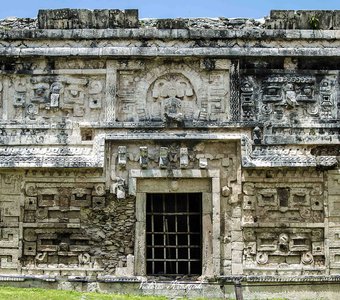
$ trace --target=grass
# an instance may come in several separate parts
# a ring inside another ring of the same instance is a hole
[[[28,288],[1,287],[0,287],[0,299],[3,300],[164,300],[168,298],[164,297],[137,296],[130,295],[110,294],[78,292],[74,291],[54,290],[50,289]]]
[[[37,288],[21,288],[9,287],[5,286],[0,288],[0,300],[167,300],[167,297],[155,296],[139,296],[133,295],[113,294],[78,292],[74,291],[62,290],[45,289]],[[287,300],[287,298],[257,298],[263,300]],[[205,298],[197,298],[194,300],[208,300]],[[178,300],[187,300],[189,299],[183,298],[178,298]],[[211,297],[209,300],[213,300]]]

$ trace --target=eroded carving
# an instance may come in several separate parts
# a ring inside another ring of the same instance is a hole
[[[149,115],[151,120],[158,121],[165,120],[179,122],[186,120],[192,120],[198,117],[197,100],[193,87],[189,80],[180,74],[168,74],[159,78],[153,83],[149,89],[147,102]]]

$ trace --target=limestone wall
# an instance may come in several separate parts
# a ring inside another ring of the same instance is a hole
[[[202,193],[202,271],[199,279],[231,280],[256,277],[260,281],[270,281],[271,276],[285,280],[291,276],[323,276],[321,281],[333,280],[332,276],[338,274],[340,261],[338,201],[340,196],[339,161],[339,81],[340,59],[336,12],[318,13],[320,30],[306,29],[308,18],[314,14],[289,13],[287,24],[280,21],[286,13],[273,12],[264,24],[253,20],[222,19],[207,22],[209,29],[203,27],[204,20],[139,20],[136,11],[97,10],[40,11],[37,29],[0,29],[0,222],[0,274],[70,278],[77,276],[83,280],[115,280],[119,278],[146,278],[145,201],[147,193]],[[332,24],[332,28],[323,28],[327,20]]]

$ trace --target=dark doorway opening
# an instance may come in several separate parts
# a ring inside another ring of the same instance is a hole
[[[202,269],[202,256],[201,252],[202,238],[202,193],[166,193],[164,194],[147,194],[146,209],[146,235],[147,251],[146,255],[147,269],[147,274],[155,276],[182,276],[187,275],[192,276],[201,275]]]

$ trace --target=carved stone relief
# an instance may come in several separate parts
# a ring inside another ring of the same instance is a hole
[[[214,266],[217,274],[260,274],[283,271],[316,274],[324,273],[328,258],[333,273],[340,271],[340,246],[337,224],[340,220],[338,194],[338,174],[327,177],[331,171],[309,173],[296,166],[318,166],[333,168],[337,165],[339,134],[336,120],[338,113],[337,76],[334,72],[283,70],[267,70],[265,74],[260,72],[245,71],[239,76],[237,63],[233,64],[231,72],[216,59],[216,66],[211,62],[188,58],[171,62],[137,61],[111,61],[106,71],[104,62],[57,61],[52,72],[37,68],[31,77],[23,74],[7,75],[6,83],[0,82],[0,100],[8,101],[8,123],[0,129],[0,168],[25,167],[25,175],[3,172],[1,176],[0,213],[1,268],[16,268],[22,263],[23,272],[47,272],[52,266],[60,275],[69,267],[78,274],[85,270],[111,274],[123,267],[134,250],[135,204],[139,178],[152,178],[156,184],[163,181],[160,192],[169,191],[176,193],[180,184],[178,178],[183,178],[190,188],[199,186],[201,178],[205,178],[212,198],[222,211],[213,217],[220,220],[220,233],[214,240],[217,253],[221,253],[221,265]],[[68,175],[45,174],[37,176],[43,167],[72,168]],[[74,168],[104,168],[106,174],[97,177],[76,172]],[[115,117],[105,119],[109,124],[101,123],[108,103],[115,109]],[[298,171],[272,170],[276,166],[295,166]],[[259,170],[241,169],[241,158],[244,163],[249,157],[247,167],[261,166]],[[200,139],[200,132],[191,128],[200,126],[205,130],[210,126],[204,139]],[[325,242],[326,229],[330,233],[329,249]],[[189,125],[187,130],[165,127],[179,127]],[[188,132],[194,138],[186,139]],[[230,140],[222,142],[227,134]]]
[[[310,172],[306,171],[303,175],[299,172],[289,171],[254,171],[245,172],[245,180],[243,184],[243,203],[242,207],[243,213],[242,221],[243,227],[243,238],[245,243],[244,254],[244,266],[248,273],[252,270],[264,268],[261,272],[270,272],[274,269],[290,269],[301,270],[308,267],[318,273],[317,268],[325,268],[325,259],[324,232],[326,217],[324,189],[322,179],[316,172]]]
[[[152,121],[168,121],[181,122],[185,120],[190,120],[197,119],[198,117],[197,98],[192,85],[189,80],[180,74],[167,74],[157,79],[149,88],[147,102],[147,113]]]
[[[101,112],[105,83],[103,79],[97,76],[93,76],[88,78],[77,76],[50,76],[33,76],[29,78],[23,77],[13,77],[12,80],[14,86],[13,105],[13,117],[19,120],[24,119],[34,121],[45,121],[52,120],[59,121],[64,117],[84,117],[87,112],[87,118],[98,119]]]
[[[331,74],[325,75],[317,74],[313,76],[291,71],[286,74],[279,74],[251,76],[252,75],[243,76],[242,83],[240,88],[242,112],[242,116],[243,120],[248,120],[269,121],[276,125],[289,123],[294,124],[315,120],[331,120],[337,117],[336,94],[335,86],[336,80],[336,75]],[[262,101],[255,102],[253,97],[259,97]],[[255,112],[260,113],[254,118]]]
[[[146,67],[148,71],[136,70],[118,70],[118,90],[117,94],[119,99],[118,121],[138,122],[158,122],[176,124],[178,125],[184,122],[219,122],[227,120],[229,107],[227,98],[229,89],[228,84],[228,70],[220,70],[201,71],[199,61],[194,61],[187,64],[174,63],[156,68],[152,65]],[[203,85],[207,85],[207,89],[203,89]]]
[[[19,235],[21,215],[20,206],[21,189],[22,179],[22,174],[18,173],[6,173],[4,172],[0,174],[0,223],[1,227],[0,234],[0,269],[17,269],[19,265],[20,252],[19,251],[20,246],[19,243]]]
[[[76,173],[48,172],[33,172],[27,174],[23,212],[23,233],[22,262],[24,271],[44,270],[48,272],[52,267],[55,273],[62,275],[72,269],[74,274],[83,274],[86,270],[94,272],[112,273],[123,255],[128,255],[132,250],[133,203],[128,200],[120,200],[120,205],[106,193],[105,185],[99,182],[100,177],[96,177],[97,174]],[[122,215],[121,210],[125,210],[125,218],[121,219],[116,216]],[[130,210],[132,213],[126,213],[126,209]],[[74,183],[75,177],[80,178]],[[109,219],[115,220],[110,224]]]
[[[245,242],[244,259],[244,264],[247,271],[257,267],[260,273],[261,268],[266,268],[269,273],[272,271],[269,269],[286,269],[286,271],[290,268],[297,270],[306,269],[314,269],[317,273],[320,269],[324,271],[325,263],[324,236],[324,232],[323,228],[304,229],[298,229],[258,228],[243,228],[243,234]]]
[[[258,184],[254,187],[254,191],[250,194],[248,187],[252,183],[246,183],[244,188],[246,193],[243,200],[243,207],[246,217],[244,223],[253,223],[263,222],[292,223],[296,222],[311,223],[315,222],[319,223],[324,221],[324,211],[322,186],[320,184],[316,185],[308,184],[293,184],[285,185],[281,183],[275,184],[270,184],[262,185]]]
[[[225,182],[226,186],[231,181],[236,180],[236,156],[230,151],[235,151],[233,142],[226,149],[221,148],[216,154],[213,148],[222,147],[223,143],[214,143],[211,145],[206,145],[203,143],[190,142],[188,145],[184,142],[169,142],[165,148],[162,144],[158,145],[154,142],[148,141],[149,142],[130,143],[120,144],[112,150],[111,157],[111,179],[112,183],[111,190],[114,194],[124,195],[123,199],[128,196],[129,188],[129,179],[127,170],[134,169],[142,169],[146,170],[151,169],[166,170],[170,172],[173,169],[200,169],[221,168],[222,176],[223,180],[229,179]],[[123,186],[126,193],[122,194]]]
[[[135,71],[121,70],[120,69],[118,79],[118,97],[120,105],[118,113],[121,120],[128,121],[133,121],[134,117],[137,112],[135,107],[136,103],[135,87],[136,83],[134,79],[138,76]]]

